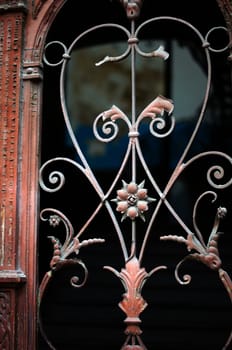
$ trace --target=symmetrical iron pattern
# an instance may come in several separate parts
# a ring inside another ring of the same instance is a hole
[[[142,5],[142,0],[120,0],[126,11],[127,16],[131,23],[131,31],[120,25],[112,23],[95,26],[87,30],[77,37],[67,49],[64,43],[56,41],[46,45],[44,57],[44,62],[51,66],[61,66],[60,83],[60,96],[63,115],[69,135],[80,161],[62,157],[58,157],[47,161],[40,169],[40,185],[43,190],[51,193],[60,190],[64,184],[65,178],[61,171],[51,171],[48,180],[52,186],[48,186],[44,178],[45,169],[51,164],[61,161],[72,165],[85,176],[99,197],[99,203],[95,210],[77,234],[69,220],[60,210],[48,208],[41,210],[41,220],[46,221],[53,227],[64,225],[66,235],[64,243],[54,236],[50,237],[54,250],[50,264],[51,270],[46,273],[40,286],[40,303],[48,284],[53,276],[53,272],[65,265],[78,264],[83,267],[85,275],[84,279],[81,283],[76,276],[70,281],[74,287],[83,287],[88,277],[88,269],[82,260],[70,258],[74,254],[78,255],[81,248],[91,244],[99,244],[105,241],[100,238],[81,240],[86,229],[98,214],[102,208],[106,208],[113,224],[121,246],[125,262],[125,266],[119,271],[109,265],[104,267],[113,272],[121,281],[125,290],[123,298],[119,305],[125,314],[126,338],[121,350],[143,350],[147,349],[142,340],[141,320],[140,315],[148,305],[142,295],[144,284],[151,275],[167,266],[158,266],[148,272],[141,266],[151,229],[162,206],[166,207],[170,213],[186,234],[186,236],[170,235],[164,235],[159,238],[165,241],[170,240],[180,243],[184,243],[189,253],[176,267],[175,274],[177,281],[181,284],[188,284],[192,277],[186,274],[182,279],[179,275],[179,266],[188,259],[196,259],[216,271],[226,290],[232,302],[232,280],[223,268],[218,249],[219,230],[220,220],[228,213],[225,207],[219,206],[215,215],[215,220],[207,242],[206,243],[197,223],[197,214],[199,203],[204,199],[210,197],[214,203],[218,197],[216,192],[232,185],[232,178],[225,175],[225,169],[220,165],[213,165],[208,168],[207,179],[210,189],[202,193],[196,201],[193,211],[193,230],[185,223],[168,200],[167,196],[180,175],[192,164],[200,160],[216,156],[228,163],[229,169],[232,165],[232,158],[223,152],[215,151],[209,151],[198,154],[187,160],[187,156],[200,127],[204,117],[211,84],[211,66],[210,51],[214,51],[219,53],[228,49],[229,45],[221,49],[214,49],[210,43],[211,32],[227,28],[218,27],[212,28],[205,37],[192,25],[183,19],[171,17],[154,17],[142,23],[136,28],[136,19],[139,15]],[[141,30],[150,23],[166,20],[169,24],[178,23],[192,31],[199,40],[199,50],[203,50],[207,64],[207,84],[203,103],[193,132],[165,188],[161,190],[144,158],[140,143],[139,127],[145,120],[149,120],[150,132],[153,137],[165,137],[171,134],[175,126],[175,119],[173,115],[174,101],[158,95],[138,116],[136,110],[136,97],[135,59],[137,54],[146,57],[168,59],[169,53],[161,46],[149,53],[143,52],[139,46],[139,35]],[[96,66],[117,61],[121,61],[130,56],[131,60],[131,116],[126,115],[119,107],[114,105],[97,116],[93,124],[93,132],[97,140],[104,142],[113,142],[118,134],[118,120],[123,121],[128,129],[128,144],[123,161],[108,191],[104,192],[89,164],[76,138],[71,124],[66,101],[65,90],[65,76],[68,62],[72,54],[73,49],[79,40],[102,27],[118,29],[127,37],[128,46],[124,53],[117,57],[107,56],[97,63]],[[46,55],[46,49],[51,45],[61,45],[64,51],[61,59],[56,63],[50,63]],[[148,210],[151,214],[148,223],[145,227],[143,241],[139,250],[137,244],[137,227],[138,221],[145,221]],[[138,161],[143,168],[155,194],[149,193],[146,187],[147,182],[138,180],[137,175],[137,165]],[[125,240],[123,228],[124,221],[131,221],[131,244],[128,250]],[[131,179],[121,178],[125,167],[129,167],[131,171]],[[222,349],[227,349],[231,342],[231,335]],[[43,334],[51,349],[55,348]],[[121,213],[121,223],[117,216],[115,211]],[[121,188],[115,187],[120,180],[122,184]],[[99,131],[99,124],[103,125],[101,135]]]

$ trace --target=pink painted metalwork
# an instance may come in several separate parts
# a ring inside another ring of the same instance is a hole
[[[120,243],[125,263],[120,272],[110,266],[104,266],[116,275],[123,284],[125,292],[119,306],[126,315],[125,323],[126,327],[126,338],[121,350],[146,350],[146,346],[143,342],[141,337],[142,331],[140,315],[147,306],[142,294],[144,284],[151,275],[166,266],[159,266],[147,273],[142,264],[148,240],[151,234],[151,228],[156,219],[161,207],[165,206],[187,236],[163,235],[159,238],[164,241],[172,241],[185,244],[189,253],[177,266],[175,272],[175,277],[180,284],[189,284],[192,276],[179,277],[179,266],[188,259],[196,260],[204,264],[211,269],[216,271],[231,300],[232,292],[232,282],[230,277],[224,269],[219,255],[218,240],[220,236],[219,229],[220,220],[227,214],[227,209],[222,206],[218,206],[213,226],[207,244],[204,240],[197,223],[197,211],[201,199],[212,196],[213,202],[217,200],[217,191],[231,186],[232,178],[218,185],[218,180],[224,181],[224,170],[221,165],[212,165],[207,172],[207,180],[212,189],[201,194],[196,201],[193,212],[193,230],[185,223],[167,197],[170,191],[181,174],[192,164],[199,160],[216,156],[223,159],[232,167],[232,160],[230,156],[218,151],[210,151],[198,154],[187,160],[187,156],[203,120],[211,86],[211,65],[210,52],[215,51],[219,53],[228,49],[229,45],[222,49],[215,50],[210,43],[211,30],[204,36],[190,23],[180,18],[164,16],[151,18],[136,27],[135,19],[139,16],[143,1],[120,0],[131,23],[131,30],[117,24],[112,23],[102,24],[91,28],[80,34],[68,47],[63,43],[57,41],[47,44],[44,55],[44,61],[48,66],[61,66],[60,85],[60,98],[64,119],[71,141],[80,161],[62,157],[51,159],[44,163],[40,170],[40,185],[43,190],[51,193],[58,191],[63,187],[65,180],[64,174],[60,171],[52,171],[49,176],[47,185],[43,175],[50,164],[66,163],[73,166],[76,170],[84,175],[99,197],[99,202],[92,214],[78,232],[74,234],[74,228],[66,216],[55,208],[46,208],[41,211],[41,219],[56,228],[63,223],[65,230],[65,238],[63,244],[54,236],[50,237],[54,249],[50,264],[51,270],[45,275],[40,287],[40,303],[49,282],[53,276],[53,272],[69,264],[78,264],[82,266],[85,276],[83,282],[79,282],[78,277],[72,277],[71,284],[75,287],[83,287],[87,279],[88,271],[84,262],[78,259],[69,257],[74,255],[78,256],[80,248],[92,244],[104,243],[104,239],[96,238],[85,240],[80,240],[86,229],[104,206],[111,219]],[[199,42],[199,49],[204,53],[207,64],[207,82],[204,99],[193,132],[170,177],[164,189],[159,186],[144,158],[140,143],[140,137],[139,128],[146,118],[149,123],[149,130],[153,137],[164,138],[171,134],[175,126],[175,117],[173,116],[174,102],[163,96],[156,96],[137,116],[136,103],[135,55],[151,58],[168,59],[169,54],[162,45],[151,52],[143,52],[139,46],[139,32],[150,23],[165,22],[170,25],[177,23],[190,30],[195,34]],[[101,28],[112,28],[116,29],[124,34],[128,45],[124,53],[115,57],[108,55],[94,64],[98,66],[108,63],[121,61],[130,56],[131,60],[131,117],[115,105],[99,114],[93,122],[93,132],[97,140],[103,142],[112,142],[118,135],[118,121],[123,122],[128,130],[128,143],[122,163],[109,189],[104,191],[89,164],[76,138],[70,121],[65,94],[64,80],[68,61],[76,44],[84,37]],[[57,63],[50,63],[46,56],[46,51],[50,45],[60,45],[63,49],[63,56],[57,59]],[[137,247],[137,219],[142,219],[146,224],[141,249]],[[131,240],[130,249],[125,245],[124,219],[131,220]],[[145,180],[138,179],[137,167],[139,161],[153,190],[146,191]],[[128,166],[131,170],[131,179],[122,178],[123,170]],[[44,333],[41,320],[42,333],[51,349],[55,349]],[[232,335],[225,344],[224,350],[229,348]],[[115,211],[123,214],[119,223]],[[122,183],[122,188],[116,187],[119,179]],[[150,216],[148,224],[146,221],[146,215],[149,211]],[[99,134],[99,124],[103,128]]]
[[[143,286],[145,282],[152,274],[160,269],[165,269],[167,266],[161,266],[154,268],[151,272],[147,273],[145,269],[140,267],[139,261],[133,253],[131,258],[127,261],[124,269],[122,269],[120,273],[111,267],[107,266],[105,268],[111,271],[121,280],[123,285],[125,289],[125,294],[123,295],[123,299],[119,304],[120,307],[124,312],[127,316],[124,321],[127,326],[125,332],[127,338],[121,350],[134,349],[146,349],[145,345],[144,345],[140,336],[142,333],[140,326],[141,320],[139,316],[147,306],[147,302],[143,298],[141,294]]]

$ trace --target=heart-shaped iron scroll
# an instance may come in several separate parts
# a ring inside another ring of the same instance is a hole
[[[125,293],[119,305],[126,315],[125,321],[127,338],[122,349],[145,350],[146,346],[142,343],[139,314],[148,306],[142,295],[142,289],[146,280],[155,272],[166,267],[162,266],[157,267],[148,273],[141,265],[151,228],[162,205],[166,206],[170,213],[180,225],[186,234],[188,238],[171,235],[162,236],[161,240],[173,240],[184,243],[190,251],[196,251],[189,256],[202,262],[211,268],[218,270],[219,275],[231,299],[231,280],[227,273],[222,269],[217,244],[219,221],[226,209],[219,209],[207,246],[203,241],[196,224],[194,226],[196,232],[192,232],[168,201],[167,196],[179,176],[183,173],[187,166],[201,158],[216,155],[225,159],[232,166],[232,158],[222,153],[213,151],[198,155],[189,160],[186,159],[203,119],[209,94],[211,81],[210,44],[194,26],[181,19],[170,17],[163,17],[153,18],[143,23],[135,30],[134,18],[138,16],[141,5],[141,1],[121,1],[124,6],[131,21],[131,32],[120,25],[112,23],[95,26],[79,35],[67,49],[65,45],[59,42],[48,43],[46,49],[53,44],[60,44],[64,50],[62,58],[57,64],[50,64],[44,54],[44,61],[49,65],[56,66],[61,64],[60,87],[60,94],[62,110],[68,133],[78,157],[79,161],[66,158],[55,158],[48,161],[42,166],[40,173],[40,183],[43,190],[50,192],[58,191],[64,184],[64,174],[59,171],[53,171],[48,178],[52,187],[45,185],[44,176],[44,171],[49,164],[61,161],[72,165],[85,176],[99,197],[99,202],[92,214],[78,233],[74,235],[74,230],[71,224],[64,214],[58,210],[49,208],[42,210],[40,219],[47,220],[53,227],[58,226],[62,222],[66,230],[66,238],[62,244],[55,236],[50,237],[54,249],[54,253],[50,264],[51,269],[45,276],[40,287],[40,299],[41,299],[49,281],[55,271],[68,263],[79,264],[84,268],[85,274],[84,282],[78,285],[76,277],[71,281],[74,286],[80,287],[85,283],[87,276],[87,268],[81,260],[67,258],[72,254],[78,255],[80,248],[91,244],[104,242],[99,238],[80,241],[80,237],[99,212],[104,205],[107,210],[118,236],[126,266],[119,272],[112,267],[106,266],[108,270],[112,271],[121,281],[125,289]],[[165,137],[171,133],[176,125],[172,114],[174,106],[173,101],[163,96],[154,96],[154,100],[137,116],[135,94],[136,89],[135,70],[135,55],[151,58],[167,59],[169,54],[162,45],[152,52],[143,52],[139,46],[139,34],[144,27],[159,21],[177,23],[191,30],[196,36],[199,41],[199,45],[205,54],[208,70],[208,77],[204,100],[193,132],[164,190],[160,189],[145,159],[140,142],[139,128],[146,118],[149,122],[150,132],[153,137]],[[119,62],[131,56],[131,117],[127,116],[119,107],[114,105],[97,116],[93,123],[93,133],[99,142],[113,142],[118,135],[118,121],[123,122],[128,130],[128,142],[123,160],[109,188],[106,192],[102,189],[79,144],[72,127],[66,103],[65,86],[65,80],[67,65],[73,50],[85,36],[93,32],[111,28],[121,31],[126,37],[128,45],[124,53],[116,57],[108,56],[95,63],[96,67],[114,62]],[[223,179],[224,172],[220,165],[209,169],[207,178],[209,184],[217,190],[229,186],[232,182],[231,178],[223,185],[217,185],[212,179],[212,174],[219,179]],[[151,211],[149,222],[145,227],[144,238],[139,252],[137,251],[136,236],[137,218],[146,221],[146,211]],[[122,214],[120,221],[131,220],[131,243],[129,249],[126,245],[123,232],[123,222],[119,223],[115,210]],[[137,164],[139,160],[155,194],[147,192],[145,181],[137,180]],[[131,178],[127,179],[121,177],[126,166],[131,168]],[[176,274],[177,280],[184,284],[190,281],[188,277],[184,283]],[[101,135],[99,131],[99,123],[103,123]],[[121,188],[116,187],[120,179],[122,184]],[[50,347],[54,349],[53,345],[46,339]],[[224,348],[229,346],[230,338]],[[216,192],[209,192],[216,197]],[[50,217],[43,216],[50,212]]]

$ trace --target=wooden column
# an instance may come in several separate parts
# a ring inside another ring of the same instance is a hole
[[[48,29],[64,0],[0,0],[0,349],[9,350],[35,350],[37,335],[37,237],[39,205],[38,195],[39,191],[38,180],[40,145],[40,130],[42,103],[42,56],[44,43]]]
[[[18,175],[19,163],[18,153],[19,149],[20,99],[20,75],[22,56],[23,24],[26,10],[26,6],[23,1],[12,1],[0,1],[0,348],[8,350],[17,349],[17,334],[19,329],[17,323],[21,316],[20,304],[18,302],[18,298],[25,283],[26,279],[25,271],[22,271],[19,260],[19,242],[18,219],[18,200],[17,196],[19,179]]]

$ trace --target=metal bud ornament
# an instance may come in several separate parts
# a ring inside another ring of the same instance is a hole
[[[128,19],[134,19],[138,17],[139,17],[140,13],[141,5],[142,7],[143,0],[120,0],[120,1],[124,7],[126,11]]]

